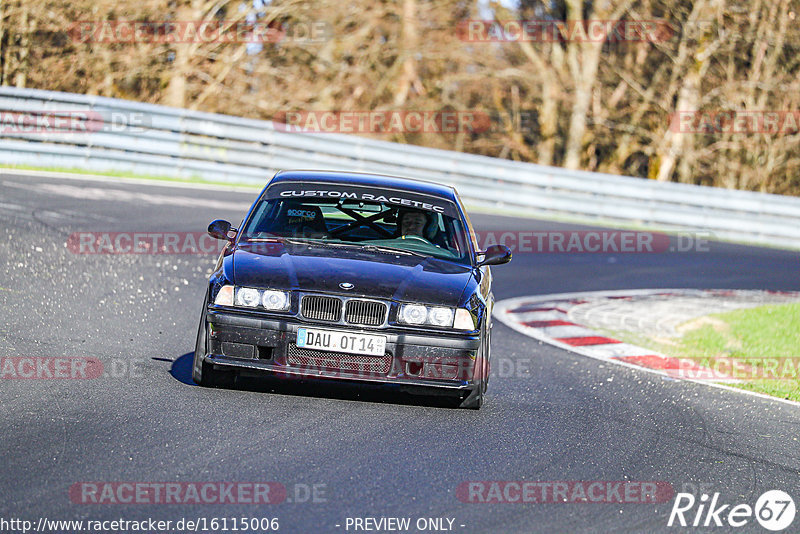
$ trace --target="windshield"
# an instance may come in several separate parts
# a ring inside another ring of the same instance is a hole
[[[267,198],[259,202],[242,233],[241,241],[261,241],[278,239],[342,247],[353,246],[375,251],[407,253],[469,263],[468,238],[461,220],[451,215],[457,212],[455,205],[449,202],[447,208],[435,211],[391,203],[390,199],[369,201],[345,199],[307,198]],[[414,206],[430,206],[415,201]],[[381,198],[373,194],[372,198]]]

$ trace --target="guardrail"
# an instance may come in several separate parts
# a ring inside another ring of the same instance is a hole
[[[338,134],[294,133],[277,130],[271,121],[255,120],[101,97],[0,86],[0,114],[9,118],[9,112],[64,115],[87,114],[89,121],[67,121],[68,133],[47,131],[22,131],[0,120],[0,164],[81,169],[240,182],[264,183],[278,169],[327,169],[385,173],[435,181],[455,186],[466,203],[516,210],[543,218],[559,216],[677,230],[707,230],[724,239],[800,248],[800,198],[672,183],[558,168]],[[141,120],[140,126],[131,125],[132,119]]]

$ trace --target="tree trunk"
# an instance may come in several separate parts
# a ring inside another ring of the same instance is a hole
[[[26,88],[28,70],[30,63],[31,41],[32,34],[35,30],[36,23],[35,19],[29,22],[29,6],[24,1],[21,7],[20,26],[20,39],[17,66],[14,78],[14,85],[19,88]]]
[[[546,76],[543,78],[542,89],[542,105],[539,120],[539,124],[541,139],[538,145],[538,163],[544,165],[552,165],[554,161],[556,141],[556,137],[558,132],[558,88],[556,84],[556,80]]]
[[[587,117],[597,70],[597,65],[599,61],[599,51],[585,50],[594,44],[590,43],[584,50],[582,67],[575,72],[575,88],[573,98],[573,103],[567,140],[566,145],[564,166],[569,169],[578,169],[580,165],[580,157],[583,145],[583,138],[586,131]]]
[[[711,37],[711,26],[700,26],[698,22],[712,19],[716,8],[723,8],[724,0],[697,0],[687,25],[693,37],[698,41],[698,47],[689,58],[690,63],[680,88],[674,112],[698,111],[702,104],[700,91],[702,79],[708,67],[712,55],[707,51],[716,44]],[[687,182],[691,181],[694,140],[694,133],[677,131],[668,125],[658,158],[659,165],[655,178],[659,181],[669,181],[680,158],[681,164],[680,181]]]
[[[567,53],[568,63],[574,84],[573,104],[571,113],[569,129],[566,142],[564,166],[570,169],[578,169],[580,165],[580,160],[586,128],[589,109],[596,80],[600,56],[604,44],[602,40],[585,40],[570,40],[567,45]],[[614,20],[627,10],[629,2],[625,1],[620,4],[612,14],[607,3],[602,7],[596,6],[589,14],[589,19]],[[569,30],[583,23],[583,0],[567,0],[567,25]]]
[[[6,19],[7,3],[3,2],[0,2],[0,85],[4,85],[6,77],[5,78],[6,56],[8,47],[7,28]]]
[[[401,39],[400,49],[403,59],[402,73],[398,82],[398,86],[394,96],[394,106],[401,106],[407,101],[412,84],[418,92],[422,92],[421,83],[418,76],[417,67],[415,56],[418,50],[417,13],[417,7],[416,0],[403,0],[403,5]]]
[[[190,74],[190,60],[194,44],[189,42],[179,42],[174,45],[174,56],[173,65],[165,96],[164,103],[169,106],[186,108],[187,90],[187,81]],[[176,22],[181,23],[202,19],[202,11],[199,0],[191,0],[190,4],[180,3],[176,13]]]

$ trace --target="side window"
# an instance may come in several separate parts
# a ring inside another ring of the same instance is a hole
[[[462,210],[467,226],[467,231],[469,235],[469,238],[472,244],[473,250],[477,252],[481,250],[479,245],[477,236],[472,225],[467,212],[464,209],[459,197],[459,205],[461,206]]]
[[[257,227],[264,221],[267,214],[266,212],[271,208],[273,203],[265,200],[262,200],[257,207],[251,218],[245,233],[249,234],[253,234],[257,232]]]
[[[463,231],[461,221],[456,219],[448,218],[448,231],[447,233],[450,238],[449,241],[451,247],[458,256],[464,256],[467,252],[469,248],[465,239],[466,233]]]

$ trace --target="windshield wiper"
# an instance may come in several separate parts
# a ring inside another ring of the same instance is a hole
[[[429,255],[421,253],[417,251],[402,249],[380,245],[375,245],[365,244],[367,245],[362,245],[364,249],[372,251],[376,251],[392,253],[400,253],[409,255],[413,255],[421,257],[429,257]]]
[[[377,245],[368,243],[339,241],[341,242],[333,242],[325,241],[321,243],[325,246],[338,247],[355,247],[372,252],[376,251],[381,252],[396,254],[396,253],[408,255],[412,255],[422,257],[429,257],[429,255],[414,251],[381,245]]]
[[[275,237],[251,238],[247,238],[246,243],[276,242],[278,243],[301,244],[312,242],[319,242],[323,240],[311,238],[291,238],[287,237],[273,236]]]
[[[366,243],[341,241],[336,242],[313,238],[291,238],[274,236],[276,237],[254,238],[247,239],[247,242],[276,242],[292,244],[313,244],[328,247],[353,247],[372,252],[381,252],[395,254],[411,255],[421,257],[430,257],[430,255],[416,251]]]

